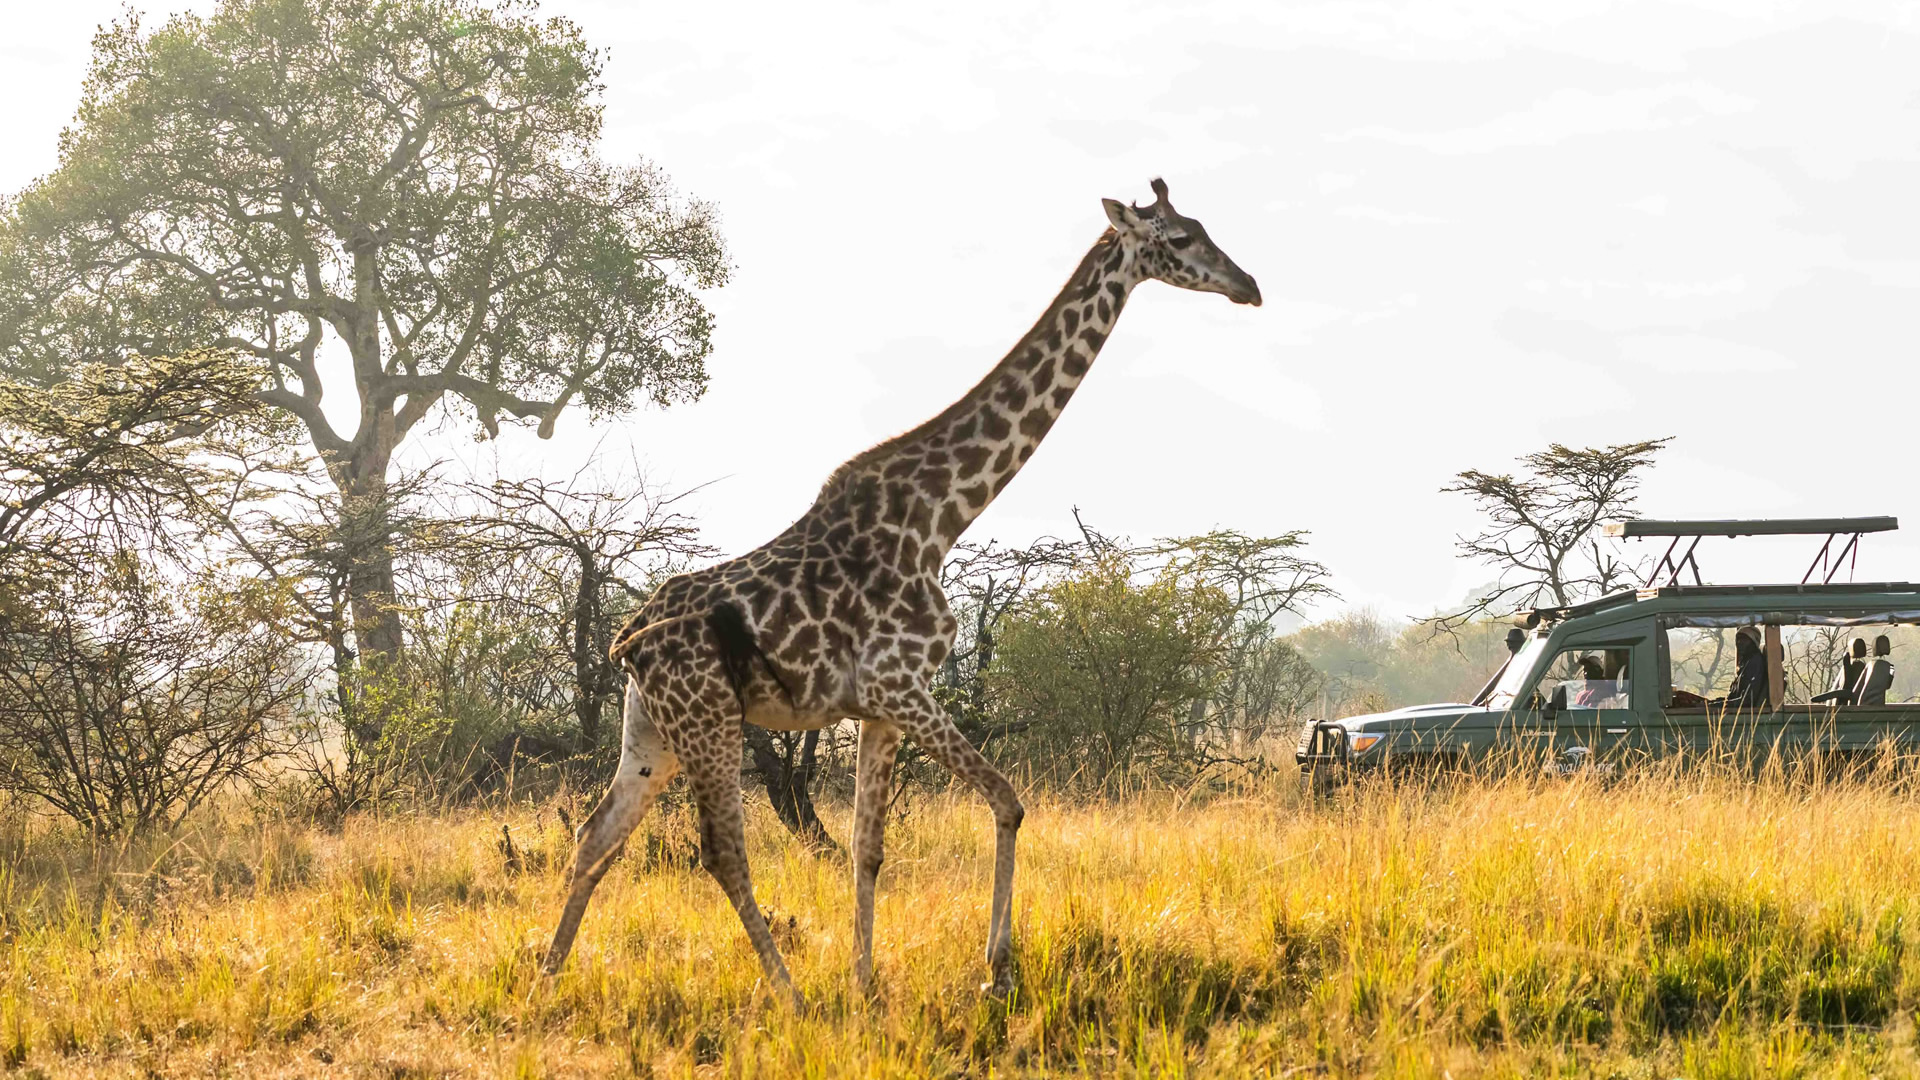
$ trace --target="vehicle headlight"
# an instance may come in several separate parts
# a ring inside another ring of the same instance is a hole
[[[1382,734],[1373,734],[1353,733],[1349,735],[1348,744],[1349,753],[1357,755],[1367,751],[1384,737]]]

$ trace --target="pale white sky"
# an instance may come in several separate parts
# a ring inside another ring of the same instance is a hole
[[[720,319],[711,391],[702,403],[592,427],[576,413],[549,444],[515,431],[494,449],[450,428],[416,448],[420,454],[566,476],[596,455],[622,466],[637,454],[657,480],[682,488],[711,481],[696,504],[711,539],[733,554],[766,540],[807,506],[826,472],[847,456],[932,414],[977,379],[1032,322],[1104,224],[1098,198],[1147,199],[1146,179],[1164,174],[1175,202],[1261,283],[1260,310],[1152,284],[1141,288],[1086,384],[1034,460],[973,531],[1014,541],[1071,530],[1073,505],[1103,530],[1143,538],[1227,526],[1257,533],[1304,527],[1348,600],[1399,616],[1453,602],[1489,574],[1454,558],[1452,537],[1474,523],[1467,504],[1437,491],[1460,468],[1496,469],[1551,440],[1586,444],[1679,434],[1642,500],[1649,516],[1901,515],[1909,533],[1867,540],[1860,577],[1920,579],[1920,469],[1913,461],[1920,386],[1920,2],[1435,4],[1216,2],[673,4],[548,0],[607,48],[608,157],[651,156],[688,191],[719,203],[739,273],[711,302]],[[54,165],[56,135],[76,103],[91,31],[121,0],[70,0],[8,6],[0,62],[0,189],[13,190]],[[1808,544],[1722,540],[1710,575],[1798,579]],[[137,2],[152,16],[200,3]]]

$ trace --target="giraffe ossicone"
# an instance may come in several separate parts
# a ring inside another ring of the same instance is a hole
[[[742,721],[782,730],[811,730],[852,718],[860,724],[852,848],[856,906],[854,971],[862,986],[871,980],[873,904],[893,763],[902,736],[910,737],[986,799],[997,826],[986,959],[995,991],[1009,991],[1014,843],[1025,811],[1011,784],[967,741],[932,695],[934,676],[952,648],[956,627],[940,585],[940,568],[952,545],[1028,461],[1088,371],[1137,284],[1152,279],[1258,306],[1258,285],[1214,244],[1200,223],[1173,210],[1164,181],[1154,179],[1155,202],[1144,207],[1102,200],[1109,223],[1039,321],[977,385],[932,420],[854,456],[830,475],[809,511],[767,544],[741,557],[667,580],[618,635],[610,655],[628,671],[621,759],[607,794],[581,828],[565,906],[543,966],[551,974],[565,963],[593,890],[627,836],[677,772],[686,771],[699,814],[702,862],[731,900],[771,982],[800,1002],[753,892],[746,857],[739,773],[743,751]]]

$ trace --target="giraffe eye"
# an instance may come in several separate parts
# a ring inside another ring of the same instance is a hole
[[[1176,250],[1182,250],[1188,247],[1192,242],[1192,237],[1183,234],[1171,237],[1168,242]]]

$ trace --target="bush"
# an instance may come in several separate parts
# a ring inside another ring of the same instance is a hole
[[[252,781],[304,694],[310,674],[296,644],[280,633],[269,609],[278,598],[262,590],[208,576],[183,591],[173,583],[143,576],[140,567],[123,562],[101,577],[75,579],[41,595],[41,612],[30,619],[14,620],[0,640],[0,784],[45,803],[101,836],[172,824],[223,788]]]
[[[1218,630],[1227,620],[1231,602],[1222,592],[1168,571],[1138,582],[1130,561],[1116,553],[1092,557],[1040,592],[1022,612],[1009,619],[1000,636],[996,666],[988,676],[999,725],[1011,732],[1009,751],[1037,773],[1062,783],[1102,784],[1140,769],[1167,775],[1185,773],[1208,756],[1195,727],[1227,648]]]

